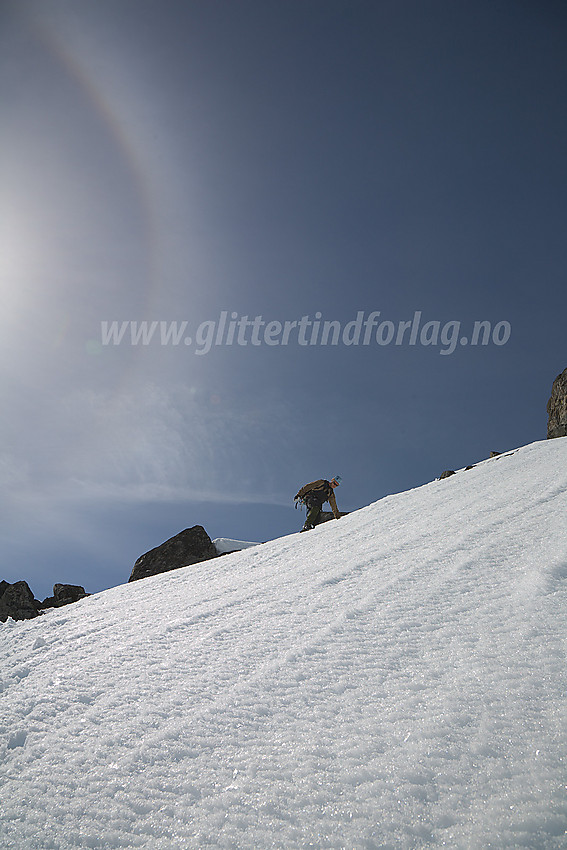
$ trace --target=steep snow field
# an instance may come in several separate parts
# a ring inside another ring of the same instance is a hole
[[[533,444],[408,492],[392,496],[307,534],[297,534],[201,564],[109,590],[32,621],[2,624],[0,847],[21,850],[84,848],[350,848],[567,848],[567,739],[565,646],[567,602],[567,438]]]

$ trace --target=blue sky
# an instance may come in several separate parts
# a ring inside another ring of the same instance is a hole
[[[0,68],[0,317],[2,578],[27,580],[41,599],[57,580],[82,584],[91,592],[126,581],[136,557],[186,527],[202,523],[210,535],[265,540],[295,531],[303,521],[291,504],[297,488],[310,479],[341,474],[338,507],[349,511],[500,451],[546,437],[546,402],[555,376],[565,368],[566,262],[567,11],[561,2],[388,2],[95,0],[1,3]],[[130,324],[120,345],[103,344],[101,322],[188,322],[180,345],[160,345],[159,327],[148,345],[131,345]],[[239,321],[259,317],[257,343],[247,336],[198,355],[197,334],[218,328],[222,313]],[[340,325],[338,344],[302,345],[296,327],[287,342],[264,332],[303,319]],[[371,336],[367,346],[344,331],[361,313]],[[471,345],[474,322],[490,322],[488,344]],[[420,324],[412,346],[408,330],[396,345],[398,329],[418,314]]]

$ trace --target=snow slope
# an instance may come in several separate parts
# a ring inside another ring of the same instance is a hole
[[[109,590],[32,621],[2,625],[0,847],[24,850],[82,848],[382,848],[565,848],[567,844],[567,750],[565,645],[567,597],[567,438],[533,444],[443,480],[385,499],[306,534],[297,534],[211,561]]]

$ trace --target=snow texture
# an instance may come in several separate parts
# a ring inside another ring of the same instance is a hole
[[[567,588],[567,438],[533,444],[405,493],[394,495],[305,534],[296,534],[237,553],[105,591],[31,621],[2,624],[0,846],[22,850],[82,848],[149,848],[160,850],[195,848],[402,848],[446,847],[458,850],[567,847],[567,750],[565,645]]]
[[[248,548],[259,545],[257,542],[252,542],[235,540],[228,538],[215,538],[212,542],[215,547],[218,554],[220,555],[242,550]]]

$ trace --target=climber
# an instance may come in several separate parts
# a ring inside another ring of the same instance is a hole
[[[333,514],[336,519],[340,519],[341,514],[338,509],[334,492],[335,488],[341,483],[341,476],[336,476],[329,481],[325,479],[318,480],[305,485],[300,489],[295,497],[296,507],[297,503],[306,505],[307,511],[306,519],[302,531],[312,530],[318,522],[323,503],[328,501],[331,507]]]

